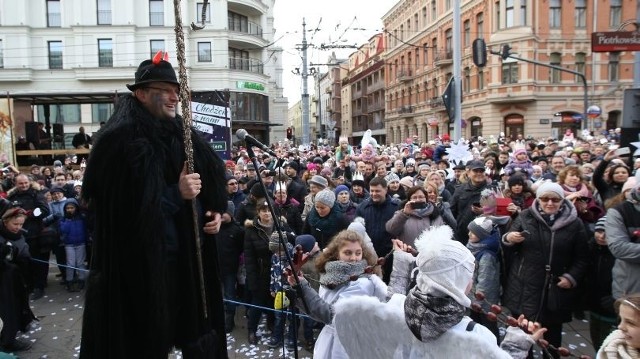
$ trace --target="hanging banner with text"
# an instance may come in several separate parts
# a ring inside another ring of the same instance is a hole
[[[201,134],[222,159],[227,160],[231,158],[231,120],[230,116],[231,112],[227,104],[225,91],[212,91],[210,92],[196,93],[192,94],[191,110],[192,114],[193,125]]]

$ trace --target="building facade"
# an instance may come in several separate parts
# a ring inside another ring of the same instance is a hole
[[[633,52],[591,53],[591,33],[597,31],[618,31],[627,20],[636,20],[636,0],[581,0],[571,1],[551,0],[545,1],[523,0],[461,0],[461,33],[462,133],[464,137],[497,135],[503,131],[506,136],[561,137],[568,128],[576,133],[584,128],[595,132],[621,126],[622,92],[633,85]],[[388,143],[398,143],[416,134],[423,141],[451,131],[452,126],[441,98],[453,72],[452,0],[404,0],[399,2],[383,16],[385,32],[386,105],[385,128]],[[506,44],[517,57],[561,67],[584,74],[587,82],[586,87],[580,76],[542,66],[489,54],[486,67],[479,68],[472,62],[472,43],[475,38],[484,38],[489,50],[500,51]],[[585,119],[585,93],[588,106],[596,105],[602,109],[601,116]]]
[[[158,50],[168,51],[171,62],[177,70],[175,23],[173,0],[72,0],[0,1],[0,89],[9,94],[15,104],[13,116],[16,134],[24,134],[24,122],[47,119],[47,131],[54,124],[64,124],[66,137],[72,136],[83,125],[89,134],[97,130],[100,122],[109,119],[116,95],[128,92],[124,84],[134,83],[134,73],[140,61],[151,58]],[[203,3],[196,0],[182,0],[181,5],[189,86],[193,94],[222,93],[228,103],[232,121],[232,132],[243,127],[254,136],[268,143],[285,139],[287,101],[282,92],[282,49],[268,45],[273,42],[273,7],[275,0],[245,0],[209,1],[203,30],[193,31],[189,25],[193,22],[200,25]],[[49,106],[49,115],[45,116],[44,106]]]

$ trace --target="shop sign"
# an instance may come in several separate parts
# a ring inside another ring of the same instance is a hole
[[[248,89],[260,91],[264,91],[265,89],[264,85],[259,83],[244,81],[237,81],[237,85],[236,83],[238,89]]]

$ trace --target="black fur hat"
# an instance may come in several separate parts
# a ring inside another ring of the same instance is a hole
[[[131,85],[126,85],[129,90],[134,91],[144,85],[154,82],[164,82],[174,84],[179,86],[175,71],[172,66],[168,61],[168,53],[164,53],[164,59],[162,51],[159,51],[152,59],[141,62],[135,74],[135,83]]]

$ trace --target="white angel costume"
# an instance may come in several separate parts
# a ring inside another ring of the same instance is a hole
[[[388,290],[396,292],[388,302],[382,302],[376,298],[350,296],[335,303],[334,327],[339,341],[349,358],[412,359],[435,358],[526,358],[533,341],[528,335],[518,328],[508,328],[506,336],[500,348],[496,344],[494,335],[486,328],[464,315],[464,309],[469,307],[470,301],[465,294],[467,286],[471,281],[474,267],[474,256],[460,243],[451,239],[453,234],[449,226],[439,226],[423,233],[415,243],[420,253],[417,258],[405,252],[394,252],[394,266]],[[455,320],[447,324],[442,324],[452,317],[444,311],[437,313],[439,309],[414,305],[416,296],[422,299],[433,300],[437,303],[448,303],[449,307],[456,307]],[[405,296],[410,276],[401,272],[412,266],[414,261],[417,267],[416,286]]]

